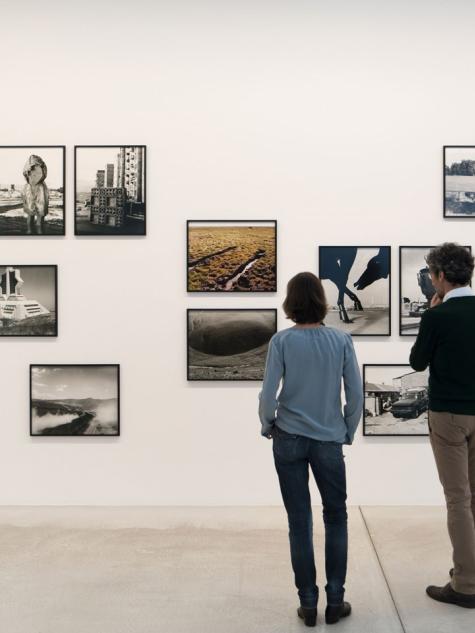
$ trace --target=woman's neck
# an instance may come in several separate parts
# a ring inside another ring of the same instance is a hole
[[[302,324],[297,323],[294,327],[298,329],[303,329],[320,327],[322,326],[322,322],[318,322],[314,323],[300,323]]]

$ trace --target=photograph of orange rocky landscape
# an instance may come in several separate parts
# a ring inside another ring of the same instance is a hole
[[[276,268],[276,243],[277,221],[206,221],[187,221],[187,291],[192,292],[276,292],[277,287]]]

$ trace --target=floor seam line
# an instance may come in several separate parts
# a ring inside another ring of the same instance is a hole
[[[358,508],[361,516],[368,536],[372,547],[376,557],[389,593],[391,600],[393,604],[399,621],[402,629],[403,633],[407,633],[407,631],[398,608],[392,591],[381,560],[374,542],[361,506],[359,504]]]

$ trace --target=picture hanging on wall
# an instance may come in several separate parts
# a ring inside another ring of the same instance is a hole
[[[234,380],[261,381],[263,378],[269,340],[277,329],[277,311],[273,309],[189,309],[187,313],[187,335],[188,345],[187,364],[189,381],[203,380],[207,381]]]
[[[57,265],[0,265],[0,337],[15,337],[19,336],[34,337],[55,337],[58,333],[57,306]]]
[[[319,276],[322,282],[330,309],[325,319],[325,324],[341,329],[355,336],[389,336],[391,332],[390,310],[391,306],[391,246],[374,247],[370,246],[319,246]]]
[[[471,218],[475,217],[475,146],[444,146],[443,150],[444,156],[444,217],[449,218]]]
[[[428,436],[428,371],[416,372],[408,365],[385,364],[364,364],[363,369],[364,393],[364,408],[363,431],[365,436]]]
[[[435,292],[430,276],[426,261],[426,257],[433,246],[400,246],[399,251],[399,324],[400,336],[413,336],[418,334],[421,316],[430,307],[430,303]],[[471,252],[471,246],[465,247]]]
[[[81,235],[133,236],[132,235],[146,235],[146,145],[131,146],[75,146],[75,235]]]
[[[277,264],[276,260],[277,242],[277,221],[249,221],[245,220],[229,221],[187,221],[187,292],[277,292]]]
[[[31,146],[0,146],[0,236],[16,236],[65,235],[65,146]]]
[[[120,368],[118,364],[58,365],[46,364],[48,365],[30,365],[30,435],[35,436],[116,436],[120,435]]]

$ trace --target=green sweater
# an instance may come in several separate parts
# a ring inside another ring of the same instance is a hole
[[[410,354],[410,366],[417,371],[424,371],[429,365],[429,408],[434,411],[445,411],[450,413],[475,415],[475,296],[453,297],[436,307],[426,310],[422,316],[418,336]]]

